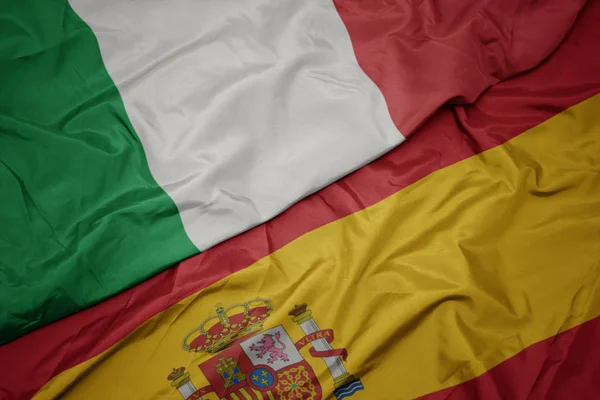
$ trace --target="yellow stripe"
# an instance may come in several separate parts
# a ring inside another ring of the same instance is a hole
[[[242,400],[234,393],[232,393],[228,396],[230,396],[232,400]]]
[[[188,298],[145,323],[125,339],[101,355],[57,376],[38,394],[37,399],[50,399],[62,394],[64,399],[155,398],[180,399],[166,378],[173,367],[185,366],[197,388],[209,384],[197,366],[208,358],[204,354],[183,352],[180,340],[202,320],[213,313],[215,303],[230,305],[257,297],[271,298],[275,309],[265,325],[266,329],[282,323],[295,341],[304,335],[287,313],[296,304],[307,302],[320,329],[335,329],[334,347],[348,348],[347,372],[361,378],[366,389],[354,395],[358,399],[388,398],[392,392],[396,399],[412,398],[471,379],[532,344],[595,317],[600,309],[598,256],[600,252],[600,120],[597,116],[600,100],[597,96],[543,123],[506,144],[439,171],[371,207],[309,233],[251,266]],[[302,353],[309,361],[323,385],[325,397],[333,390],[333,381],[322,360],[311,358],[305,348]]]
[[[268,391],[266,392],[269,400],[275,400],[275,399],[271,391]]]
[[[247,392],[245,388],[243,388],[238,391],[243,395],[246,400],[253,400],[249,393]]]
[[[252,389],[253,393],[254,393],[258,400],[264,400],[264,398],[262,392],[258,391],[259,390]]]

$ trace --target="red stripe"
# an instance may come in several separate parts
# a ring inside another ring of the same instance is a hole
[[[588,399],[600,399],[600,347],[597,342],[600,337],[600,317],[529,347],[475,379],[453,387],[421,397],[420,400],[470,400],[475,399],[498,400],[539,400]]]
[[[253,400],[258,400],[258,398],[257,396],[251,388],[247,387],[246,386],[246,391]],[[244,399],[246,397],[240,397],[240,399]]]
[[[595,51],[600,39],[600,2],[591,2],[567,39],[549,61],[531,72],[500,84],[485,93],[474,105],[447,107],[438,112],[421,130],[404,144],[375,162],[297,204],[275,219],[188,260],[102,303],[35,331],[1,347],[0,358],[0,398],[29,398],[52,377],[102,352],[120,340],[149,318],[197,291],[249,265],[309,231],[373,204],[435,171],[506,141],[568,107],[590,97],[600,91],[600,53]],[[361,64],[368,71],[368,59],[361,58]],[[395,120],[400,111],[392,109]]]
[[[548,0],[539,2],[518,0],[486,1],[459,0],[449,1],[363,0],[333,0],[350,34],[359,64],[383,92],[394,121],[403,134],[410,134],[445,103],[471,103],[487,88],[499,82],[536,66],[554,51],[569,30],[586,0]]]

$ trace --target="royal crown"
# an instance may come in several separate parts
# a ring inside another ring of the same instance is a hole
[[[310,320],[312,316],[311,310],[307,308],[307,304],[306,303],[298,305],[295,305],[293,309],[289,311],[288,315],[292,316],[292,320],[297,323],[300,324]]]
[[[173,368],[173,371],[168,375],[167,379],[173,381],[178,379],[185,375],[185,368],[183,367],[179,367],[181,368]]]
[[[206,352],[210,354],[214,354],[227,347],[233,343],[254,333],[262,330],[264,322],[269,316],[273,309],[272,303],[269,299],[255,298],[244,303],[232,305],[227,308],[222,307],[219,303],[216,307],[216,314],[210,316],[185,336],[182,343],[182,348],[187,351],[194,352]],[[195,336],[191,342],[188,341]]]
[[[293,309],[289,311],[288,315],[295,317],[296,317],[306,312],[307,310],[307,304],[306,303],[299,305],[295,305]]]
[[[168,375],[167,379],[171,382],[171,386],[172,386],[178,389],[186,384],[190,382],[190,374],[185,372],[184,366],[179,368],[173,368],[173,371]]]

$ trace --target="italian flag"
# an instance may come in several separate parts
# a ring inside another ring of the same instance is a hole
[[[339,399],[593,399],[600,391],[597,373],[600,355],[594,341],[600,331],[600,173],[600,52],[600,3],[582,0],[448,2],[388,0],[9,0],[0,7],[0,400],[9,399]]]
[[[382,92],[358,65],[348,33],[332,1],[159,1],[26,1],[3,5],[2,132],[0,177],[3,195],[1,257],[3,278],[0,294],[0,338],[4,343],[30,330],[66,316],[144,280],[174,264],[265,221],[282,212],[293,203],[380,156],[405,139],[391,120]]]

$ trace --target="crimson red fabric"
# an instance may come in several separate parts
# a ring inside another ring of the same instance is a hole
[[[600,92],[600,52],[595,51],[600,40],[600,2],[590,2],[582,12],[574,27],[556,53],[541,66],[527,73],[494,86],[473,104],[445,106],[403,145],[376,161],[297,204],[275,219],[192,258],[102,303],[47,326],[0,347],[0,360],[11,360],[0,364],[0,398],[28,399],[50,378],[108,349],[148,319],[193,293],[249,265],[283,246],[306,232],[369,206],[437,170],[507,141],[570,106]],[[369,60],[364,53],[358,52],[361,64],[368,71]],[[391,108],[395,121],[402,120],[401,109]]]
[[[545,1],[501,0],[459,0],[449,1],[427,0],[333,0],[349,32],[360,65],[383,92],[396,125],[405,136],[410,135],[439,108],[446,103],[465,104],[473,102],[488,87],[536,66],[554,51],[569,31],[579,11],[587,0],[549,0]]]
[[[421,397],[418,400],[471,400],[475,399],[496,400],[533,400],[596,399],[600,398],[600,348],[597,343],[600,336],[600,317],[548,339],[534,344],[475,379],[453,387]]]

